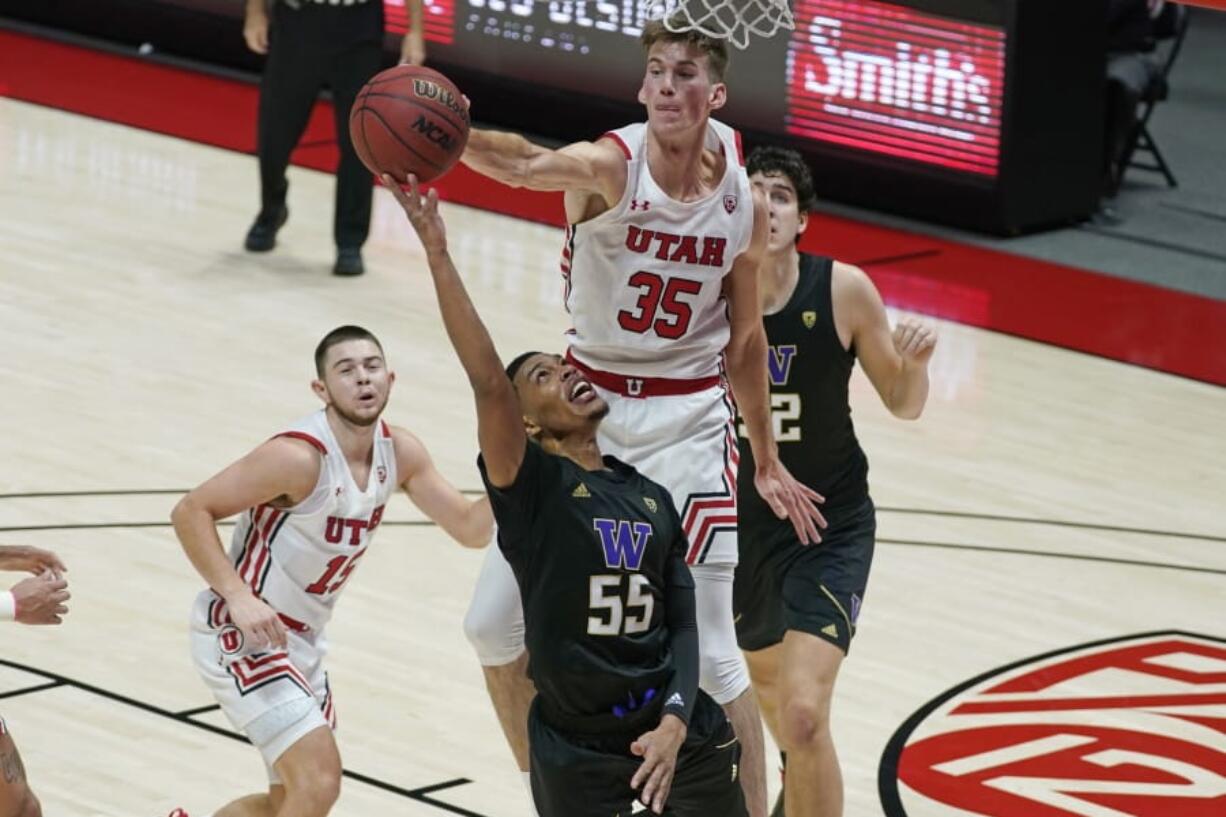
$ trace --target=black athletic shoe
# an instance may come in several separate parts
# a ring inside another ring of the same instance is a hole
[[[261,211],[246,235],[244,245],[246,250],[250,252],[268,252],[274,248],[276,241],[276,234],[288,219],[288,209],[283,204],[279,209],[268,213]]]
[[[359,248],[338,248],[337,257],[333,270],[333,274],[339,276],[356,276],[364,273],[364,266]]]

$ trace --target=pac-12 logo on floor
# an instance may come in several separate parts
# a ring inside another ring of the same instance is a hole
[[[910,717],[888,742],[879,770],[879,791],[886,817],[1206,817],[1226,815],[1226,640],[1175,631],[1128,636],[1060,650],[988,672],[945,693]]]

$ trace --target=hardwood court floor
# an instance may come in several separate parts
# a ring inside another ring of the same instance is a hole
[[[179,804],[198,815],[265,782],[254,750],[206,726],[227,727],[187,660],[187,607],[201,585],[165,524],[177,491],[195,484],[316,404],[308,389],[314,343],[338,323],[360,322],[381,337],[398,377],[387,417],[416,431],[457,486],[475,488],[475,428],[468,389],[437,319],[421,251],[390,197],[379,191],[365,277],[341,281],[330,276],[332,178],[291,169],[290,221],[272,255],[248,256],[240,246],[258,197],[252,158],[9,100],[0,100],[0,464],[0,540],[54,548],[71,567],[73,611],[63,628],[0,628],[0,702],[48,815],[160,815]],[[833,722],[848,787],[848,816],[882,814],[875,780],[884,745],[905,719],[932,698],[969,678],[1026,657],[1098,639],[1169,629],[1226,635],[1225,392],[1220,388],[948,323],[933,362],[933,396],[919,424],[892,421],[860,374],[853,382],[854,415],[871,464],[881,541],[858,636],[839,683]],[[490,709],[460,622],[483,554],[460,550],[400,499],[331,624],[331,667],[345,768],[366,778],[348,780],[335,814],[524,816],[526,798]],[[449,205],[445,211],[457,261],[504,355],[530,347],[561,349],[564,325],[556,263],[562,234],[551,228]]]

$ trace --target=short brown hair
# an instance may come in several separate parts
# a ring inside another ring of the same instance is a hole
[[[696,48],[708,58],[708,75],[715,82],[723,82],[729,63],[729,52],[726,40],[709,36],[695,29],[676,31],[670,30],[662,19],[653,19],[644,26],[641,39],[645,52],[649,52],[654,45],[661,42],[670,43],[682,43]],[[680,26],[681,20],[674,16],[673,20]]]
[[[317,375],[322,380],[324,376],[324,365],[328,351],[335,345],[352,340],[368,340],[378,347],[381,354],[383,353],[383,347],[377,338],[369,331],[362,327],[351,325],[345,325],[336,328],[327,334],[317,345],[314,356]]]

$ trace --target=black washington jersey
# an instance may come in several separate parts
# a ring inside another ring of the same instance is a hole
[[[498,526],[498,544],[513,569],[522,597],[530,671],[541,699],[543,715],[557,725],[585,731],[612,728],[633,711],[673,711],[687,721],[691,705],[678,690],[664,603],[670,590],[693,592],[693,580],[685,563],[686,539],[671,497],[665,489],[613,457],[605,457],[606,470],[589,472],[568,458],[552,455],[530,441],[514,484],[501,490],[490,485],[482,459],[478,461]]]
[[[837,509],[858,505],[867,497],[867,460],[855,434],[848,397],[848,384],[855,362],[855,348],[843,349],[834,322],[831,288],[833,260],[801,253],[798,283],[788,303],[778,312],[763,317],[769,347],[768,360],[773,427],[782,462],[794,477],[826,497],[825,509]],[[739,448],[742,460],[738,476],[739,522],[741,532],[760,535],[792,523],[777,518],[754,489],[752,452],[742,430]]]

